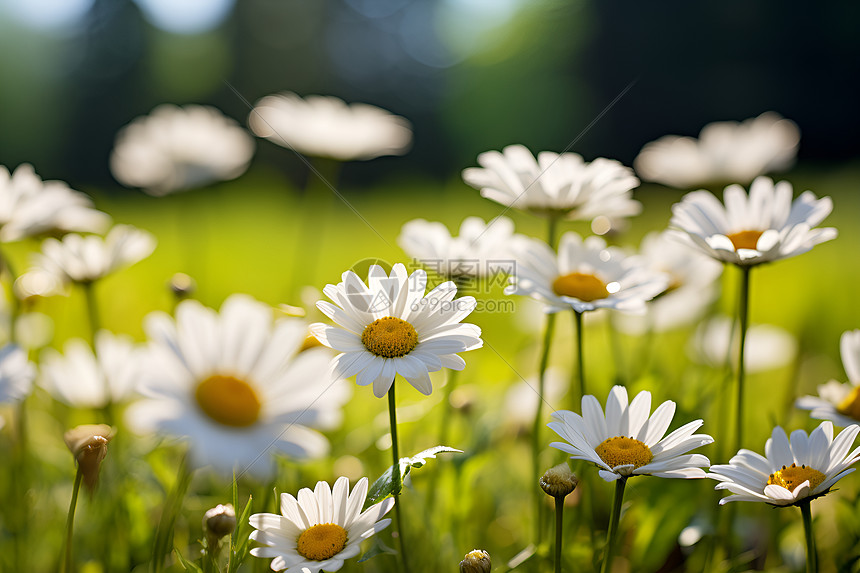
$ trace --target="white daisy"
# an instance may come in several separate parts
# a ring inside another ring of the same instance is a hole
[[[270,568],[275,571],[285,570],[289,573],[318,573],[322,571],[334,572],[341,569],[345,560],[359,555],[361,542],[371,537],[389,525],[391,520],[383,517],[394,505],[394,498],[390,497],[362,511],[368,490],[368,481],[365,476],[358,481],[350,495],[348,477],[339,477],[332,488],[324,481],[319,481],[313,491],[303,487],[296,498],[286,493],[281,494],[281,515],[267,513],[253,514],[248,521],[255,529],[249,538],[265,546],[251,548],[251,555],[262,558],[274,558]]]
[[[521,145],[509,145],[500,152],[490,151],[478,155],[479,168],[466,168],[461,175],[466,183],[480,190],[482,196],[504,205],[546,216],[563,216],[569,219],[590,220],[600,216],[615,219],[639,214],[643,206],[632,198],[632,190],[640,184],[631,169],[614,160],[599,158],[587,163],[577,153],[540,152],[536,159],[528,149]]]
[[[746,350],[744,355],[745,371],[750,374],[776,369],[791,363],[795,358],[797,351],[797,341],[791,333],[777,326],[765,324],[755,324],[748,328],[745,343]],[[732,319],[726,316],[716,316],[698,326],[688,345],[688,355],[698,363],[720,368],[725,366],[730,358],[733,367],[737,366],[739,337],[739,327],[732,331]]]
[[[811,410],[811,416],[818,419],[829,420],[840,426],[845,427],[860,423],[860,330],[843,332],[840,341],[840,348],[843,366],[848,378],[848,383],[843,383],[833,380],[818,386],[818,396],[803,396],[797,400],[796,405],[800,409]]]
[[[164,103],[152,110],[149,115],[138,117],[118,132],[110,161],[111,171],[116,179],[125,186],[141,188],[150,195],[161,196],[178,191],[201,187],[218,181],[234,179],[246,171],[254,151],[254,139],[234,120],[224,115],[215,107],[195,105],[180,107]]]
[[[824,421],[809,435],[803,430],[793,430],[790,439],[779,425],[773,429],[772,435],[765,444],[765,456],[742,448],[731,460],[729,464],[711,466],[708,476],[721,482],[714,489],[725,489],[734,494],[720,500],[720,504],[736,501],[758,501],[780,506],[791,505],[807,498],[813,498],[826,494],[837,481],[855,469],[849,467],[860,459],[860,447],[849,453],[860,428],[857,424],[846,428],[834,439],[832,422]]]
[[[643,179],[679,188],[688,188],[715,183],[735,182],[747,183],[759,175],[787,169],[794,162],[800,137],[797,125],[773,112],[766,112],[755,118],[747,119],[741,123],[730,121],[710,123],[703,128],[698,139],[669,135],[645,145],[633,163],[636,171]]]
[[[378,265],[370,265],[367,285],[352,271],[343,272],[341,284],[327,284],[323,291],[335,304],[324,301],[317,302],[318,308],[339,326],[316,323],[310,326],[311,333],[326,346],[342,352],[332,363],[332,370],[337,377],[346,378],[357,374],[356,382],[362,386],[373,384],[374,396],[383,397],[388,391],[398,373],[422,393],[428,395],[433,391],[429,373],[444,368],[463,370],[466,363],[456,353],[481,348],[481,329],[472,324],[459,323],[475,309],[475,297],[467,296],[454,300],[457,290],[453,282],[445,282],[425,295],[426,273],[419,269],[408,275],[403,264],[394,264],[390,276]]]
[[[460,227],[459,236],[454,237],[442,223],[416,219],[408,222],[404,225],[398,238],[398,243],[408,255],[419,261],[439,274],[448,278],[462,278],[491,277],[503,273],[508,274],[513,272],[514,264],[510,250],[510,244],[514,236],[514,223],[506,217],[499,217],[487,223],[477,217],[466,217]]]
[[[246,295],[232,295],[223,304],[219,313],[193,300],[185,300],[177,306],[176,319],[157,311],[146,318],[144,326],[150,341],[140,392],[148,398],[132,405],[128,411],[128,422],[140,432],[154,432],[188,438],[192,463],[197,467],[210,464],[227,476],[234,469],[265,477],[271,474],[270,448],[299,459],[325,455],[329,447],[327,439],[312,428],[333,428],[341,422],[341,405],[348,399],[349,385],[328,376],[330,351],[320,348],[298,352],[307,332],[307,325],[301,319],[285,318],[274,321],[272,308]]]
[[[308,96],[303,99],[290,91],[263,97],[256,104],[249,117],[249,125],[254,133],[279,145],[290,148],[304,155],[328,157],[343,161],[372,159],[384,155],[402,155],[410,148],[412,137],[411,125],[406,119],[369,104],[358,103],[348,104],[339,98],[328,96]]]
[[[579,235],[573,232],[567,232],[561,238],[558,255],[545,243],[536,239],[525,238],[516,242],[515,249],[517,263],[514,276],[510,280],[511,284],[505,290],[506,294],[527,295],[546,304],[546,313],[552,313],[571,308],[580,313],[601,308],[611,308],[633,312],[644,312],[646,302],[665,290],[669,284],[669,275],[650,269],[640,257],[626,255],[617,247],[607,247],[603,238],[591,236],[583,241]]]
[[[673,239],[666,231],[659,233],[648,233],[640,245],[640,255],[649,266],[656,271],[668,274],[670,278],[668,288],[648,305],[648,317],[620,313],[615,324],[622,330],[631,334],[641,334],[650,329],[656,332],[662,332],[690,324],[700,319],[719,294],[717,282],[722,272],[722,265],[698,251]]]
[[[806,191],[792,201],[792,184],[784,181],[774,184],[770,178],[758,177],[751,183],[749,196],[740,185],[729,185],[724,191],[725,206],[710,192],[702,190],[686,194],[680,202],[672,206],[671,233],[681,240],[718,260],[746,267],[794,256],[808,251],[815,245],[835,238],[838,232],[833,228],[814,228],[832,211],[832,200],[828,197],[817,199],[811,191]]]
[[[605,415],[594,395],[587,395],[582,398],[582,415],[564,410],[554,412],[548,426],[566,441],[554,442],[549,445],[571,454],[571,458],[589,461],[600,467],[599,474],[607,482],[634,475],[650,475],[669,478],[702,478],[707,476],[702,468],[710,465],[708,458],[700,454],[687,454],[690,450],[712,443],[714,439],[709,435],[693,433],[703,424],[703,420],[694,420],[664,437],[674,415],[675,402],[665,401],[650,415],[651,396],[649,391],[642,391],[629,403],[626,389],[622,386],[613,386],[607,399]]]
[[[14,344],[7,344],[0,349],[0,403],[16,403],[22,401],[30,394],[36,374],[35,365],[29,361],[26,351]]]
[[[148,232],[129,225],[115,225],[104,238],[98,236],[70,234],[59,240],[51,238],[45,240],[42,245],[42,252],[34,258],[34,272],[45,272],[59,278],[64,282],[90,283],[106,276],[120,269],[136,263],[150,255],[155,247],[155,238]]]
[[[42,354],[39,384],[61,401],[71,406],[85,408],[98,408],[127,399],[137,390],[141,367],[140,363],[140,351],[129,336],[115,335],[103,329],[96,334],[95,353],[86,342],[80,339],[72,339],[65,342],[63,355],[54,349],[46,349]]]
[[[59,181],[42,181],[36,174],[32,166],[27,163],[18,166],[11,175],[6,167],[0,166],[0,241],[5,242],[14,241],[29,237],[76,232],[100,232],[110,224],[110,216],[93,208],[91,200],[84,194],[70,189],[66,183]]]

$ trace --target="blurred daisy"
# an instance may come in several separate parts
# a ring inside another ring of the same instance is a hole
[[[118,335],[102,330],[95,335],[95,353],[87,343],[80,339],[70,339],[65,343],[62,354],[54,349],[47,349],[43,352],[40,368],[40,384],[59,400],[71,406],[83,408],[98,408],[127,399],[137,391],[141,367],[140,362],[140,353],[130,337]]]
[[[150,233],[129,225],[115,225],[104,238],[92,235],[84,236],[70,233],[61,240],[50,238],[43,241],[41,254],[35,257],[35,272],[44,272],[59,278],[62,282],[90,283],[102,278],[120,269],[134,264],[150,255],[155,247],[155,239]]]
[[[513,272],[514,263],[510,251],[510,244],[514,237],[514,223],[506,217],[499,217],[487,223],[477,217],[466,217],[460,227],[459,236],[454,237],[442,223],[416,219],[404,224],[397,242],[406,253],[440,275],[450,279],[484,278]]]
[[[235,121],[211,106],[189,105],[182,107],[164,103],[152,110],[149,115],[138,117],[119,131],[110,160],[111,171],[116,179],[125,186],[141,188],[150,195],[161,196],[178,191],[202,187],[215,182],[237,178],[246,171],[254,151],[254,139]]]
[[[534,414],[538,406],[538,400],[544,400],[548,405],[558,404],[566,394],[569,381],[567,376],[558,369],[550,367],[546,371],[544,392],[539,394],[539,379],[535,376],[510,386],[505,394],[504,405],[504,420],[506,424],[524,427],[534,422]]]
[[[389,276],[381,266],[370,265],[367,285],[352,271],[343,272],[341,284],[327,284],[323,291],[335,304],[324,301],[317,302],[318,308],[338,325],[333,327],[319,323],[311,324],[311,332],[322,344],[341,352],[332,363],[332,370],[337,377],[344,378],[357,375],[356,381],[360,386],[373,385],[374,396],[383,397],[392,385],[396,374],[400,374],[421,393],[428,395],[433,391],[429,373],[445,367],[455,370],[464,370],[465,362],[456,353],[481,348],[481,329],[472,324],[459,323],[475,309],[475,297],[467,296],[454,300],[457,290],[453,282],[447,281],[425,295],[427,278],[425,271],[418,269],[408,276],[404,265],[397,263]]]
[[[714,488],[720,490],[725,489],[734,494],[720,500],[720,505],[734,501],[757,501],[779,506],[791,505],[826,494],[837,481],[855,469],[849,467],[860,459],[860,447],[849,453],[860,428],[857,424],[847,427],[834,439],[832,422],[824,421],[808,436],[804,430],[795,430],[789,439],[784,430],[778,426],[773,429],[772,435],[765,444],[765,456],[742,448],[731,460],[729,464],[711,466],[708,477],[721,482]]]
[[[20,164],[11,175],[6,167],[0,166],[0,241],[5,242],[20,240],[24,238],[72,232],[101,232],[110,224],[110,216],[93,208],[92,201],[85,195],[68,187],[66,183],[59,181],[43,181],[36,175],[32,166],[28,164]]]
[[[325,437],[311,428],[333,428],[341,422],[341,405],[348,399],[349,386],[327,376],[331,353],[324,349],[312,349],[299,353],[307,328],[303,320],[286,318],[274,321],[272,308],[246,295],[232,295],[223,304],[219,313],[193,300],[182,301],[177,307],[175,320],[162,312],[151,313],[143,323],[150,342],[144,367],[141,392],[147,398],[132,405],[127,413],[129,423],[140,432],[156,432],[188,439],[192,464],[198,467],[210,464],[225,475],[235,469],[263,477],[271,476],[270,448],[296,459],[320,457],[328,452],[329,444]]]
[[[688,188],[722,182],[748,183],[757,176],[772,172],[785,170],[794,162],[800,137],[797,125],[773,112],[766,112],[755,118],[747,119],[741,123],[730,121],[710,123],[703,128],[698,139],[669,135],[645,145],[633,163],[637,172],[643,179],[679,188]]]
[[[649,304],[647,317],[624,314],[619,314],[615,323],[620,329],[631,334],[641,334],[650,329],[656,332],[662,332],[690,324],[700,319],[718,295],[717,280],[722,272],[722,266],[697,250],[672,239],[668,232],[650,233],[643,239],[640,248],[640,255],[648,266],[656,271],[666,273],[669,277],[669,287]]]
[[[614,219],[640,214],[642,207],[640,203],[632,199],[632,190],[640,184],[631,169],[614,160],[599,158],[589,163],[576,153],[540,152],[536,159],[528,149],[521,145],[511,145],[500,151],[489,151],[478,155],[479,168],[466,168],[461,175],[468,185],[480,190],[482,196],[506,206],[528,211],[542,216],[584,220],[592,220],[599,216]]]
[[[797,341],[788,331],[773,325],[762,324],[750,326],[745,340],[746,350],[744,360],[746,373],[757,373],[782,367],[792,362],[797,354]],[[735,332],[732,339],[732,319],[725,316],[717,316],[700,325],[696,330],[688,348],[688,355],[696,362],[716,367],[724,367],[730,357],[735,368],[737,365],[737,347],[739,343],[739,333]]]
[[[815,245],[835,238],[838,232],[833,228],[814,228],[832,211],[832,202],[829,196],[818,200],[811,191],[806,191],[792,202],[792,184],[784,181],[777,183],[766,177],[759,177],[752,182],[748,195],[740,185],[731,185],[725,188],[723,205],[710,192],[702,190],[686,194],[681,202],[672,206],[671,234],[717,260],[746,267],[790,257],[807,252]]]
[[[613,386],[607,399],[605,414],[595,396],[587,395],[582,398],[582,416],[563,409],[552,414],[553,421],[547,425],[566,441],[549,444],[571,455],[572,459],[586,460],[598,466],[600,477],[609,482],[635,475],[652,475],[669,478],[703,478],[707,475],[701,468],[711,465],[708,458],[700,454],[687,454],[690,450],[712,443],[714,439],[709,435],[693,433],[704,424],[702,420],[692,421],[664,437],[674,415],[675,402],[665,401],[651,414],[651,396],[649,391],[641,391],[629,405],[626,389],[622,386]]]
[[[516,269],[510,285],[505,289],[506,294],[517,294],[529,296],[546,304],[545,312],[552,313],[571,308],[578,313],[603,308],[611,308],[633,312],[644,312],[646,302],[665,290],[669,284],[669,277],[665,274],[651,270],[640,257],[627,256],[618,248],[606,246],[606,242],[600,237],[591,236],[583,241],[579,235],[570,231],[562,236],[557,256],[544,242],[534,239],[526,239],[516,242]]]
[[[33,363],[28,360],[27,353],[21,348],[13,344],[7,344],[0,349],[0,403],[16,403],[22,401],[30,394],[36,374],[36,369]]]
[[[290,92],[265,96],[257,102],[249,117],[249,125],[256,135],[307,156],[329,157],[341,161],[366,160],[385,155],[402,155],[410,148],[412,137],[411,125],[406,119],[371,105],[360,103],[347,104],[339,98],[328,96],[308,96],[304,99]]]
[[[811,416],[818,419],[829,420],[840,426],[845,427],[860,423],[860,330],[843,332],[840,341],[840,348],[843,366],[848,378],[848,383],[843,383],[833,380],[818,386],[818,396],[803,396],[797,400],[796,405],[800,409],[811,410]]]
[[[350,495],[348,477],[339,477],[332,488],[324,481],[319,481],[313,491],[303,487],[299,492],[297,498],[287,493],[281,493],[281,515],[266,513],[253,514],[248,521],[255,529],[249,537],[264,546],[250,549],[253,556],[263,558],[273,558],[270,569],[277,571],[286,569],[288,573],[318,573],[323,570],[331,572],[340,570],[346,560],[359,555],[361,541],[371,537],[389,525],[392,520],[383,517],[394,505],[394,498],[389,497],[363,511],[368,488],[368,480],[365,476],[358,481]]]

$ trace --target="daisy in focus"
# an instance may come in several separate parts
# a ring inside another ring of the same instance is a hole
[[[860,459],[860,448],[849,452],[860,429],[858,425],[850,425],[834,438],[832,422],[824,421],[809,436],[804,430],[794,430],[789,438],[781,427],[775,427],[765,446],[765,456],[742,448],[731,460],[729,464],[711,466],[708,477],[720,481],[714,489],[720,490],[724,489],[733,494],[720,500],[720,505],[735,501],[750,501],[763,502],[779,506],[791,505],[826,494],[835,483],[856,468],[849,467]]]
[[[249,116],[249,125],[256,135],[307,156],[332,158],[340,161],[367,160],[386,155],[402,155],[410,148],[412,139],[411,125],[406,119],[369,104],[358,103],[348,104],[336,97],[311,95],[304,98],[290,92],[265,96],[258,101]]]
[[[140,369],[140,350],[128,336],[116,335],[102,329],[95,336],[95,351],[82,339],[70,339],[65,343],[62,354],[51,348],[45,349],[42,354],[39,383],[57,399],[71,406],[83,408],[98,408],[129,399],[137,390]]]
[[[45,240],[42,245],[42,252],[34,258],[34,269],[28,272],[44,273],[55,277],[64,283],[88,284],[98,280],[118,270],[132,265],[149,256],[155,248],[156,242],[154,236],[148,232],[129,225],[115,225],[104,238],[93,235],[68,234],[61,240],[50,238]]]
[[[636,475],[651,475],[668,478],[703,478],[707,475],[702,468],[710,465],[708,458],[700,454],[687,454],[691,450],[712,443],[714,439],[709,435],[693,433],[704,424],[702,420],[693,421],[665,436],[675,412],[675,402],[665,401],[651,414],[651,396],[649,391],[642,391],[629,403],[626,389],[622,386],[613,386],[607,399],[605,413],[593,394],[582,397],[582,415],[565,410],[556,411],[552,415],[553,421],[547,425],[566,441],[549,444],[571,455],[572,459],[586,460],[598,466],[600,477],[609,482]]]
[[[254,151],[254,140],[238,123],[211,106],[189,105],[182,107],[164,103],[152,110],[149,115],[138,117],[119,131],[110,160],[111,170],[116,180],[128,187],[142,188],[148,195],[161,196],[178,191],[202,187],[215,182],[234,179],[246,171]]]
[[[396,374],[400,374],[422,394],[428,395],[433,391],[429,373],[445,367],[455,370],[465,369],[465,362],[457,353],[480,348],[483,344],[480,327],[460,322],[473,311],[476,305],[475,298],[470,296],[453,299],[458,291],[451,280],[441,284],[425,295],[427,279],[426,272],[420,269],[408,275],[404,265],[397,263],[393,267],[389,276],[381,266],[371,264],[366,285],[353,271],[345,271],[338,285],[327,284],[323,291],[333,302],[319,301],[316,306],[338,326],[317,323],[310,325],[311,333],[324,345],[341,352],[332,363],[332,371],[337,378],[347,378],[357,374],[356,382],[362,386],[373,385],[374,396],[383,397],[392,385]]]
[[[797,124],[773,112],[765,112],[759,116],[741,122],[727,121],[708,124],[702,129],[698,139],[669,135],[645,145],[633,163],[636,171],[643,179],[683,189],[715,183],[735,182],[746,183],[761,175],[786,169],[794,163],[800,136]]]
[[[710,192],[702,190],[689,193],[678,203],[672,206],[671,233],[679,239],[717,260],[743,267],[747,267],[795,256],[809,251],[817,244],[834,239],[838,235],[835,228],[815,228],[832,211],[832,200],[828,197],[817,199],[811,191],[806,191],[792,201],[792,185],[785,181],[775,183],[767,177],[758,177],[751,184],[748,195],[740,185],[730,185],[724,189],[724,205]]]
[[[330,352],[320,347],[299,352],[308,330],[303,320],[287,318],[274,321],[272,308],[246,295],[231,295],[217,312],[193,300],[182,301],[177,307],[175,320],[161,311],[150,314],[143,323],[150,342],[142,375],[141,392],[146,398],[131,405],[127,413],[127,421],[138,433],[156,433],[187,439],[192,465],[196,467],[211,465],[225,476],[235,469],[263,477],[271,476],[272,469],[270,449],[296,459],[315,458],[327,454],[329,441],[313,428],[326,429],[336,427],[342,418],[341,407],[349,397],[349,385],[328,376]]]
[[[348,477],[339,477],[332,488],[324,481],[319,481],[313,491],[305,487],[299,491],[297,498],[287,493],[281,493],[281,515],[266,513],[253,514],[248,521],[255,529],[249,537],[264,546],[250,549],[251,555],[261,558],[272,558],[271,569],[275,571],[285,570],[289,573],[318,573],[322,571],[336,572],[341,569],[345,561],[358,555],[362,541],[371,537],[389,525],[391,520],[383,517],[394,505],[394,499],[390,497],[362,511],[368,490],[368,478],[360,478],[350,494]]]
[[[545,312],[553,313],[572,308],[577,314],[601,308],[611,308],[636,313],[645,312],[645,303],[664,291],[669,285],[669,277],[664,273],[651,270],[640,257],[626,255],[617,247],[608,247],[601,237],[590,236],[584,240],[573,231],[562,235],[557,256],[545,242],[529,238],[517,241],[515,252],[517,263],[515,273],[504,293],[529,296],[545,304]]]
[[[461,224],[458,236],[452,236],[444,224],[417,218],[404,224],[397,242],[407,254],[442,276],[454,280],[466,281],[470,279],[491,277],[501,273],[509,274],[513,272],[514,263],[511,257],[511,243],[515,236],[513,222],[506,217],[499,217],[487,223],[477,217],[467,217]]]
[[[592,220],[599,216],[616,219],[638,215],[643,206],[632,198],[632,190],[640,184],[631,169],[614,160],[599,158],[587,163],[577,153],[540,152],[536,159],[527,148],[521,145],[511,145],[500,151],[489,151],[478,155],[479,168],[466,168],[461,175],[468,185],[480,190],[482,196],[506,206],[523,210],[551,218],[563,218],[579,220]]]
[[[843,332],[840,341],[840,349],[843,366],[848,378],[848,383],[842,383],[832,380],[818,387],[818,396],[804,396],[797,399],[796,406],[801,409],[811,410],[811,416],[816,419],[829,420],[840,426],[845,427],[860,423],[860,330]]]
[[[7,344],[0,349],[0,403],[17,403],[22,401],[30,394],[36,374],[36,369],[34,364],[28,360],[27,352],[15,344]]]
[[[72,232],[102,232],[110,223],[110,218],[107,214],[95,209],[90,199],[84,194],[69,188],[67,184],[61,181],[42,181],[29,163],[18,166],[11,175],[6,167],[0,166],[0,242],[16,241],[24,238]]]

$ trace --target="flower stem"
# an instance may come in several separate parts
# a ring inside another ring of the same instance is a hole
[[[405,541],[403,533],[403,522],[400,507],[399,498],[402,487],[402,481],[399,460],[399,452],[397,432],[395,389],[395,381],[392,381],[388,394],[388,398],[390,427],[392,442],[392,452],[393,464],[392,469],[394,485],[393,495],[395,502],[394,507],[396,516],[398,537],[400,548],[400,559],[404,573],[409,573],[409,568],[405,552]]]
[[[556,249],[556,242],[557,228],[558,218],[554,216],[550,216],[548,219],[547,236],[547,243],[552,249]]]
[[[74,518],[78,495],[83,475],[80,467],[78,467],[75,480],[66,523],[66,535],[64,545],[64,554],[63,561],[64,565],[63,572],[69,573],[73,570],[72,547]]]
[[[799,504],[802,516],[806,542],[807,550],[807,573],[817,573],[818,569],[817,564],[817,556],[814,536],[812,528],[811,501],[808,500]]]
[[[542,417],[545,390],[546,374],[556,318],[556,314],[547,314],[546,323],[538,373],[538,396],[536,412],[532,432],[532,449],[533,475],[538,476],[542,475],[540,460]],[[536,508],[535,519],[535,543],[539,544],[541,540],[541,527],[543,508],[542,491],[538,488],[534,488]]]
[[[564,497],[555,497],[556,523],[556,537],[555,542],[554,573],[561,573],[561,555],[562,539],[563,519]]]
[[[583,313],[573,310],[574,320],[574,326],[576,341],[576,346],[577,366],[576,371],[578,380],[579,392],[579,400],[586,395],[586,387],[584,369],[583,334]],[[577,411],[579,404],[575,398],[572,398],[571,411]]]
[[[610,573],[612,562],[614,555],[614,548],[617,541],[617,536],[624,493],[627,477],[619,477],[616,481],[612,513],[611,515],[604,560],[601,569],[601,573]]]
[[[736,441],[734,451],[740,450],[743,445],[743,405],[745,373],[745,342],[748,324],[749,291],[750,283],[750,267],[740,267],[741,275],[739,294],[739,306],[738,310],[740,335],[737,368],[737,403],[736,410],[737,414],[735,436]]]
[[[187,454],[185,454],[180,464],[177,479],[165,502],[160,520],[156,530],[151,563],[151,572],[159,573],[163,570],[165,557],[171,550],[174,526],[191,481],[192,473],[188,466]]]

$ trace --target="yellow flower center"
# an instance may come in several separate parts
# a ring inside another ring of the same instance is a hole
[[[202,411],[212,419],[223,425],[234,427],[246,427],[252,425],[258,420],[261,408],[261,403],[254,389],[246,382],[233,376],[216,374],[199,383],[195,391],[195,398]]]
[[[553,281],[552,288],[555,293],[560,296],[566,296],[578,299],[584,302],[591,302],[598,299],[607,298],[609,295],[604,282],[592,274],[574,272],[560,276]]]
[[[650,449],[647,445],[640,441],[629,437],[620,436],[607,439],[597,446],[594,450],[597,454],[610,468],[614,468],[620,465],[627,465],[632,464],[635,469],[650,463],[653,457]]]
[[[727,235],[736,250],[743,249],[756,249],[757,242],[763,233],[763,231],[753,230],[748,230],[744,231],[741,231]]]
[[[391,317],[385,317],[376,320],[366,327],[361,336],[361,341],[368,351],[375,355],[387,358],[401,357],[412,351],[418,343],[418,335],[415,329],[410,323],[399,318]]]
[[[347,542],[347,531],[339,525],[331,523],[313,525],[301,533],[297,540],[297,552],[304,557],[311,560],[322,561],[329,559],[344,549]]]
[[[857,386],[839,403],[836,409],[838,413],[852,418],[856,420],[860,420],[860,386]]]
[[[789,467],[783,465],[781,469],[770,475],[767,482],[768,485],[778,485],[787,489],[793,493],[796,487],[808,480],[810,485],[810,492],[824,481],[826,476],[821,472],[805,465],[798,466],[793,464]]]

